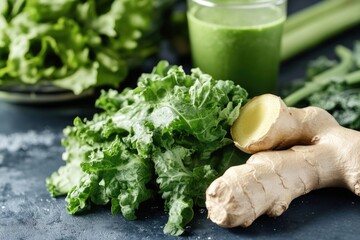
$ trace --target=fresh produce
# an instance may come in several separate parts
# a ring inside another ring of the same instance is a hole
[[[360,130],[360,42],[355,42],[354,49],[351,50],[343,46],[337,46],[335,51],[340,61],[332,60],[324,56],[318,58],[310,63],[307,72],[306,79],[301,79],[292,83],[283,93],[285,103],[289,106],[299,106],[310,105],[320,107],[330,112],[342,126]]]
[[[137,87],[133,89],[128,88],[120,93],[114,90],[103,92],[95,105],[104,111],[95,114],[92,120],[76,118],[73,125],[64,130],[65,137],[63,143],[66,149],[63,155],[66,164],[47,179],[48,190],[54,196],[66,194],[67,210],[72,214],[88,209],[93,204],[104,205],[110,203],[112,213],[122,213],[127,220],[136,219],[136,211],[141,203],[151,198],[159,192],[165,201],[165,209],[170,216],[163,232],[179,236],[193,217],[193,205],[204,206],[205,190],[211,182],[231,165],[241,164],[242,160],[237,155],[239,151],[234,147],[228,133],[231,126],[238,115],[240,107],[247,99],[246,91],[231,81],[216,80],[197,69],[193,69],[191,75],[187,75],[180,66],[171,66],[162,60],[154,69],[152,73],[143,75],[139,78]]]
[[[144,0],[140,1],[126,0],[108,0],[104,1],[86,0],[28,0],[0,0],[0,86],[21,84],[30,85],[38,84],[51,85],[70,90],[77,94],[96,86],[109,86],[116,87],[123,81],[130,67],[136,66],[152,53],[156,52],[163,9],[175,0]]]
[[[289,16],[284,26],[284,30],[282,42],[281,58],[284,60],[288,59],[303,51],[312,47],[337,34],[342,32],[360,23],[360,0],[323,0],[315,4],[308,7]]]
[[[213,182],[206,191],[206,205],[208,209],[209,218],[214,222],[223,227],[248,226],[259,216],[265,214],[272,216],[279,216],[286,210],[293,199],[316,189],[327,187],[345,187],[360,196],[360,161],[359,156],[360,132],[340,126],[334,118],[324,110],[317,107],[297,108],[287,107],[279,97],[267,94],[252,99],[243,107],[238,118],[230,130],[238,148],[253,154],[245,164],[229,168],[224,174]]]

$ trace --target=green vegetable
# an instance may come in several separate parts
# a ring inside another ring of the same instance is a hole
[[[281,52],[281,60],[287,60],[306,50],[311,48],[332,37],[355,26],[360,23],[360,0],[322,0],[290,15],[289,15],[284,25]],[[180,8],[173,14],[173,19],[175,22],[176,28],[170,28],[169,31],[176,49],[180,55],[188,54],[189,44],[187,30],[186,11],[182,10],[185,8]],[[183,0],[177,0],[180,2]]]
[[[292,84],[292,88],[297,89],[289,93],[284,93],[285,97],[284,101],[289,106],[294,106],[300,104],[318,106],[330,112],[337,120],[341,125],[355,129],[360,129],[360,46],[360,42],[356,42],[353,51],[342,46],[337,46],[335,50],[340,62],[329,59],[323,56],[310,63],[307,72],[307,79]]]
[[[350,88],[346,85],[339,83],[333,84],[327,87],[326,91],[323,91],[313,95],[309,98],[309,102],[311,105],[318,106],[329,111],[338,121],[342,125],[354,129],[360,130],[360,87]]]
[[[323,0],[318,3],[289,16],[284,26],[284,32],[282,42],[282,60],[286,60],[303,51],[314,46],[335,35],[360,23],[360,0]]]
[[[38,84],[51,84],[66,89],[72,90],[75,94],[79,94],[85,90],[93,87],[106,85],[116,87],[125,77],[130,67],[137,65],[157,50],[157,43],[159,39],[159,31],[163,9],[174,0],[144,0],[140,1],[124,0],[108,0],[104,1],[88,0],[27,0],[3,0],[0,7],[0,85],[13,85],[21,83],[29,85]]]
[[[48,189],[53,196],[67,194],[66,200],[68,203],[67,210],[73,214],[90,207],[90,203],[99,204],[111,203],[112,213],[122,213],[126,219],[136,219],[136,208],[159,190],[165,202],[165,209],[170,215],[163,232],[179,236],[193,217],[193,205],[204,206],[205,192],[207,186],[229,166],[241,163],[241,158],[237,156],[237,151],[228,135],[228,130],[238,115],[241,106],[247,97],[246,91],[231,81],[216,80],[197,69],[193,69],[191,75],[187,75],[180,66],[170,66],[164,61],[158,64],[150,74],[144,74],[139,78],[137,87],[133,89],[126,88],[121,94],[114,90],[104,91],[95,104],[104,111],[94,115],[92,120],[75,119],[74,126],[67,127],[64,131],[65,136],[63,143],[66,149],[63,158],[68,163],[47,179]],[[74,174],[76,179],[69,179]],[[151,187],[154,183],[159,187]]]

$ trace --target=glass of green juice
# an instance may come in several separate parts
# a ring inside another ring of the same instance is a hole
[[[199,67],[202,71],[211,75],[217,79],[232,80],[247,90],[250,96],[254,96],[266,93],[275,93],[278,76],[280,57],[280,49],[283,25],[286,18],[286,0],[188,0],[188,7],[187,14],[193,63],[195,67]]]

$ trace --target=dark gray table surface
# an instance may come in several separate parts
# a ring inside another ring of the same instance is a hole
[[[89,98],[82,101],[56,105],[40,106],[15,104],[0,102],[0,239],[125,239],[173,239],[177,238],[163,234],[163,227],[167,219],[161,204],[153,203],[147,203],[141,206],[137,221],[127,221],[120,215],[115,216],[111,214],[108,206],[97,207],[88,213],[80,216],[72,216],[67,213],[65,207],[66,203],[63,197],[55,199],[50,197],[45,186],[45,179],[60,166],[65,163],[60,159],[63,149],[60,143],[62,136],[62,129],[67,125],[72,124],[73,119],[77,116],[90,118],[96,110],[93,108],[94,99]],[[322,189],[310,193],[294,200],[287,211],[281,216],[277,218],[263,216],[256,220],[252,226],[248,228],[223,229],[217,226],[207,219],[205,209],[195,209],[195,216],[188,228],[188,233],[178,239],[206,239],[210,240],[221,239],[360,239],[360,199],[349,191],[342,189]],[[360,27],[356,27],[299,56],[282,64],[281,68],[280,85],[286,82],[303,76],[307,61],[323,54],[333,56],[334,45],[343,44],[350,47],[360,31]],[[294,12],[317,1],[303,1],[289,0],[289,13]]]

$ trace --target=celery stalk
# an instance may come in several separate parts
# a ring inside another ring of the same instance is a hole
[[[291,31],[305,24],[305,23],[308,24],[312,22],[317,18],[324,14],[328,14],[331,11],[333,11],[341,7],[349,1],[337,0],[325,0],[320,2],[319,2],[301,11],[295,13],[290,16],[286,22],[284,26],[284,33]]]
[[[325,0],[314,7],[314,11],[312,7],[303,10],[293,17],[290,16],[285,24],[285,29],[282,41],[282,49],[281,56],[282,60],[288,59],[304,50],[312,47],[318,44],[332,36],[360,23],[360,0],[337,0],[338,2],[342,2],[342,4],[338,3],[338,6],[333,0]]]

